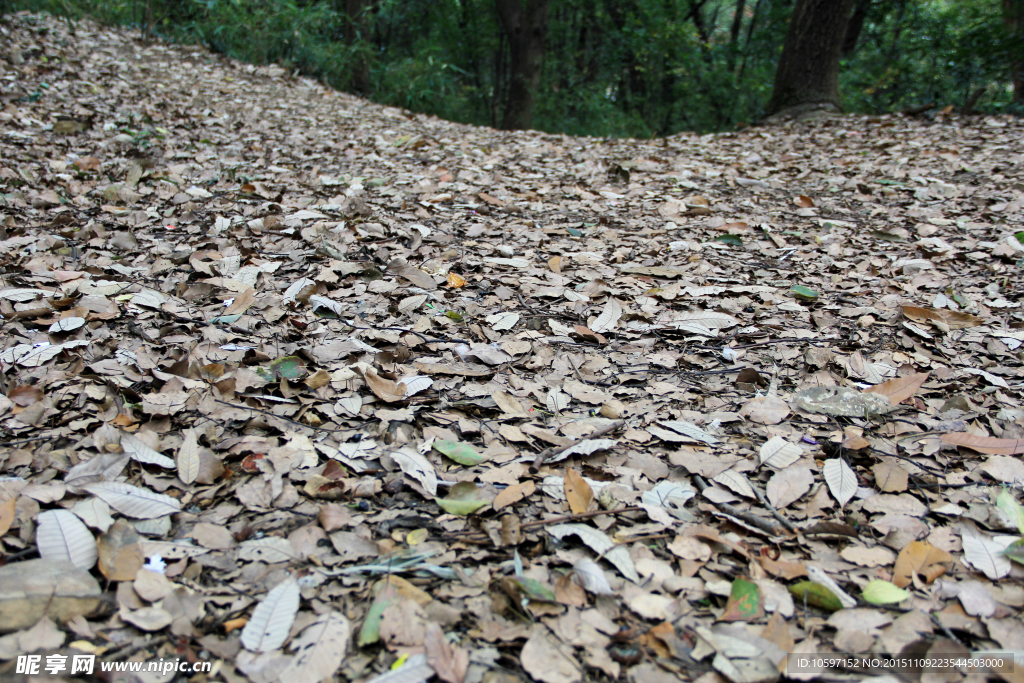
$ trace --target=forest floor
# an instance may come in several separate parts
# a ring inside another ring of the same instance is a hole
[[[0,20],[0,297],[3,395],[0,399],[0,676],[6,680],[90,680],[66,668],[32,679],[19,655],[96,655],[94,680],[289,681],[485,682],[862,680],[897,681],[1024,680],[1023,562],[1024,404],[1022,277],[1024,197],[1024,121],[1003,117],[847,116],[718,135],[679,135],[651,141],[590,139],[469,127],[372,104],[274,68],[239,64],[198,48],[146,43],[126,30],[19,14]],[[905,662],[825,669],[791,655],[962,658],[971,653],[1018,653],[1015,671],[959,673],[940,661],[924,672]],[[100,662],[212,662],[211,673],[99,674]]]

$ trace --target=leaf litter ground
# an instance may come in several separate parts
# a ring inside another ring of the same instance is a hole
[[[1022,122],[1002,117],[842,117],[718,135],[611,141],[467,127],[368,103],[274,68],[243,65],[194,48],[144,43],[129,33],[28,14],[4,18],[0,255],[3,384],[0,505],[2,669],[11,677],[17,654],[96,654],[101,661],[179,659],[213,664],[209,674],[133,674],[144,680],[291,680],[501,682],[650,681],[896,680],[1021,679],[1017,673],[798,668],[787,653],[943,656],[1024,651],[1022,566],[1021,313]]]

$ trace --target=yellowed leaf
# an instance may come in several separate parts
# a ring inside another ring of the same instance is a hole
[[[875,393],[886,396],[892,404],[896,405],[913,396],[929,377],[931,372],[925,372],[899,377],[889,380],[865,390],[865,393]]]
[[[531,480],[512,485],[499,492],[492,503],[492,508],[496,511],[515,503],[531,495],[536,489],[536,484]]]
[[[571,511],[575,514],[581,514],[589,511],[589,507],[593,500],[593,492],[590,486],[576,470],[568,467],[564,481],[565,494]]]
[[[936,547],[925,541],[912,541],[903,548],[896,559],[892,581],[898,588],[903,588],[911,584],[915,575],[924,575],[926,583],[930,583],[947,571],[946,563],[952,562],[952,556],[946,551]]]
[[[15,511],[17,500],[17,495],[7,500],[0,504],[0,537],[6,534],[15,519]]]
[[[964,432],[948,432],[940,436],[942,443],[964,447],[982,453],[994,455],[1014,455],[1024,453],[1024,439],[1008,439],[988,437],[983,437]]]

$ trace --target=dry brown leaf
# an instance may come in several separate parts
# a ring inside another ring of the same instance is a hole
[[[566,498],[572,513],[577,514],[588,512],[594,497],[592,489],[580,474],[573,468],[567,468],[564,481],[564,486]]]
[[[865,393],[876,393],[886,396],[894,406],[914,395],[917,391],[927,380],[931,373],[925,372],[899,377],[889,380],[865,390]]]
[[[770,395],[752,399],[743,405],[739,412],[743,416],[755,423],[770,425],[778,424],[791,412],[787,403],[776,395]]]
[[[950,330],[967,328],[981,325],[984,321],[979,317],[966,313],[951,311],[947,309],[928,308],[912,306],[901,306],[903,314],[912,321],[926,323],[932,323]]]
[[[386,402],[397,402],[405,399],[405,387],[397,382],[389,379],[380,377],[374,368],[365,368],[362,373],[364,380],[375,395]]]
[[[10,528],[14,521],[16,516],[15,509],[16,511],[17,495],[0,503],[0,537],[4,536]]]
[[[436,622],[430,622],[427,626],[423,644],[426,652],[428,664],[433,668],[438,678],[446,683],[463,683],[469,664],[469,655],[467,651],[448,642],[441,627]]]
[[[911,585],[915,576],[923,575],[925,583],[929,584],[947,572],[946,564],[952,562],[952,556],[946,551],[931,545],[925,541],[912,541],[903,548],[897,557],[893,572],[892,583],[901,588]]]
[[[883,492],[892,492],[899,493],[907,490],[909,478],[907,471],[902,468],[894,458],[884,458],[881,462],[874,465],[872,469],[875,479],[876,486]]]
[[[993,455],[1015,455],[1024,453],[1024,439],[1008,439],[989,437],[983,437],[964,432],[948,432],[941,435],[941,441],[946,444],[965,447],[978,452]]]
[[[552,271],[557,274],[561,274],[561,270],[562,256],[554,256],[548,260],[548,265],[551,270]]]
[[[122,519],[118,519],[97,541],[98,559],[98,566],[102,574],[110,581],[133,581],[144,562],[144,556],[141,545],[141,538],[132,526]]]
[[[498,493],[492,503],[492,508],[496,511],[513,504],[528,497],[533,494],[536,489],[536,484],[531,480],[519,483],[509,486]]]
[[[239,315],[245,313],[252,304],[256,302],[256,290],[250,287],[235,296],[234,301],[224,311],[222,315],[226,316],[235,315]]]
[[[44,393],[40,387],[33,385],[21,385],[11,389],[8,396],[15,405],[21,407],[27,407],[43,399]]]

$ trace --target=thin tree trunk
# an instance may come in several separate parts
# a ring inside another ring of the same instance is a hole
[[[746,0],[736,0],[733,19],[730,30],[730,44],[733,49],[736,48],[742,25],[743,14],[745,9]]]
[[[845,57],[850,55],[855,52],[860,34],[872,4],[872,0],[857,0],[856,6],[847,26],[843,43],[841,55]]]
[[[1004,21],[1005,25],[1018,40],[1024,41],[1024,0],[1003,0]],[[1009,65],[1014,89],[1014,102],[1024,102],[1024,55],[1018,55],[1018,59]]]
[[[361,41],[368,40],[367,32],[368,26],[367,15],[375,0],[337,0],[335,7],[340,9],[343,21],[343,39],[346,46],[350,48],[356,45]],[[371,89],[370,66],[365,56],[360,56],[353,64],[346,87],[357,93],[366,94]]]
[[[509,65],[509,85],[502,125],[505,129],[528,129],[531,124],[544,56],[548,8],[551,0],[525,0],[525,8],[521,0],[496,0],[496,7],[501,25],[508,40],[510,60]]]
[[[854,0],[798,0],[789,24],[783,50],[777,69],[773,93],[767,108],[769,115],[783,110],[804,105],[824,105],[838,109],[840,105],[838,77],[842,43]]]
[[[736,78],[737,83],[741,81],[745,72],[751,42],[755,27],[757,22],[758,12],[760,8],[762,0],[757,0],[754,7],[750,23],[748,25],[746,40],[743,50],[743,58],[741,62],[740,68]]]

